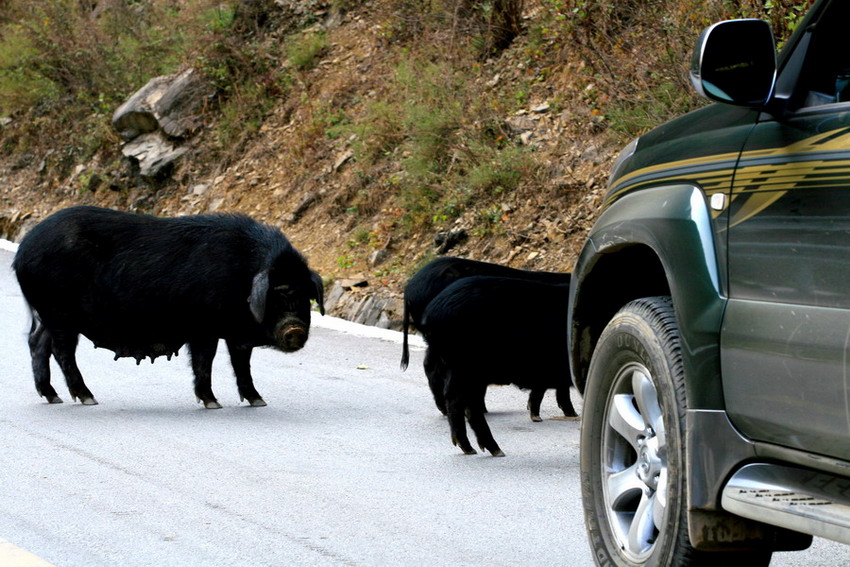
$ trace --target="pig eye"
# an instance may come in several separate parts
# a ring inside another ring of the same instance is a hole
[[[285,285],[276,286],[274,289],[277,292],[282,296],[288,298],[293,296],[296,294],[296,290],[292,286],[283,284]]]

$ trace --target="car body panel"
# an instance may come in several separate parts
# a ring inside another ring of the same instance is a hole
[[[603,207],[607,207],[626,194],[661,183],[686,182],[700,186],[708,194],[731,189],[732,177],[740,152],[758,117],[758,113],[751,110],[721,105],[712,105],[687,114],[659,127],[640,137],[638,146],[626,166],[621,169],[618,177],[609,180],[609,188]]]
[[[731,301],[724,321],[722,359],[723,378],[727,412],[735,426],[751,439],[775,443],[797,449],[850,460],[850,432],[847,415],[847,347],[850,340],[850,314],[847,310],[742,300]]]

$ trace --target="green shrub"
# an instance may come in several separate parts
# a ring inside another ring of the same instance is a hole
[[[314,67],[317,63],[320,57],[328,47],[328,42],[325,33],[321,32],[311,32],[302,34],[291,41],[287,48],[287,57],[291,65],[298,70],[308,70]]]
[[[33,70],[33,62],[38,58],[38,52],[32,44],[24,29],[16,25],[8,24],[0,28],[0,116],[11,114],[24,110],[42,101],[56,96],[58,88],[51,80]]]
[[[401,144],[404,140],[406,135],[402,124],[402,113],[399,104],[391,101],[383,100],[376,100],[368,102],[364,117],[350,126],[350,131],[355,135],[354,148],[360,163],[364,165],[370,165],[383,156],[387,156],[393,153]]]
[[[198,18],[200,23],[208,30],[213,33],[219,34],[229,32],[234,26],[237,11],[235,6],[225,5],[220,4],[203,10]]]
[[[529,174],[533,168],[533,160],[527,151],[520,147],[510,147],[503,149],[496,149],[483,145],[478,151],[479,163],[471,167],[467,175],[469,186],[475,191],[479,193],[497,194],[508,193],[516,189],[523,178]]]

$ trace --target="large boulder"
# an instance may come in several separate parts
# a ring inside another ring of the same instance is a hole
[[[115,111],[112,120],[113,126],[125,142],[122,152],[144,179],[163,179],[173,170],[174,162],[188,150],[183,143],[202,124],[203,112],[206,102],[212,91],[209,86],[194,69],[190,68],[179,73],[153,78]]]

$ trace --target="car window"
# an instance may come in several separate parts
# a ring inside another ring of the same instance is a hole
[[[850,2],[842,1],[833,1],[815,25],[810,28],[811,40],[798,86],[797,97],[803,109],[837,103],[850,102],[850,51],[847,47],[846,23],[850,17]]]

